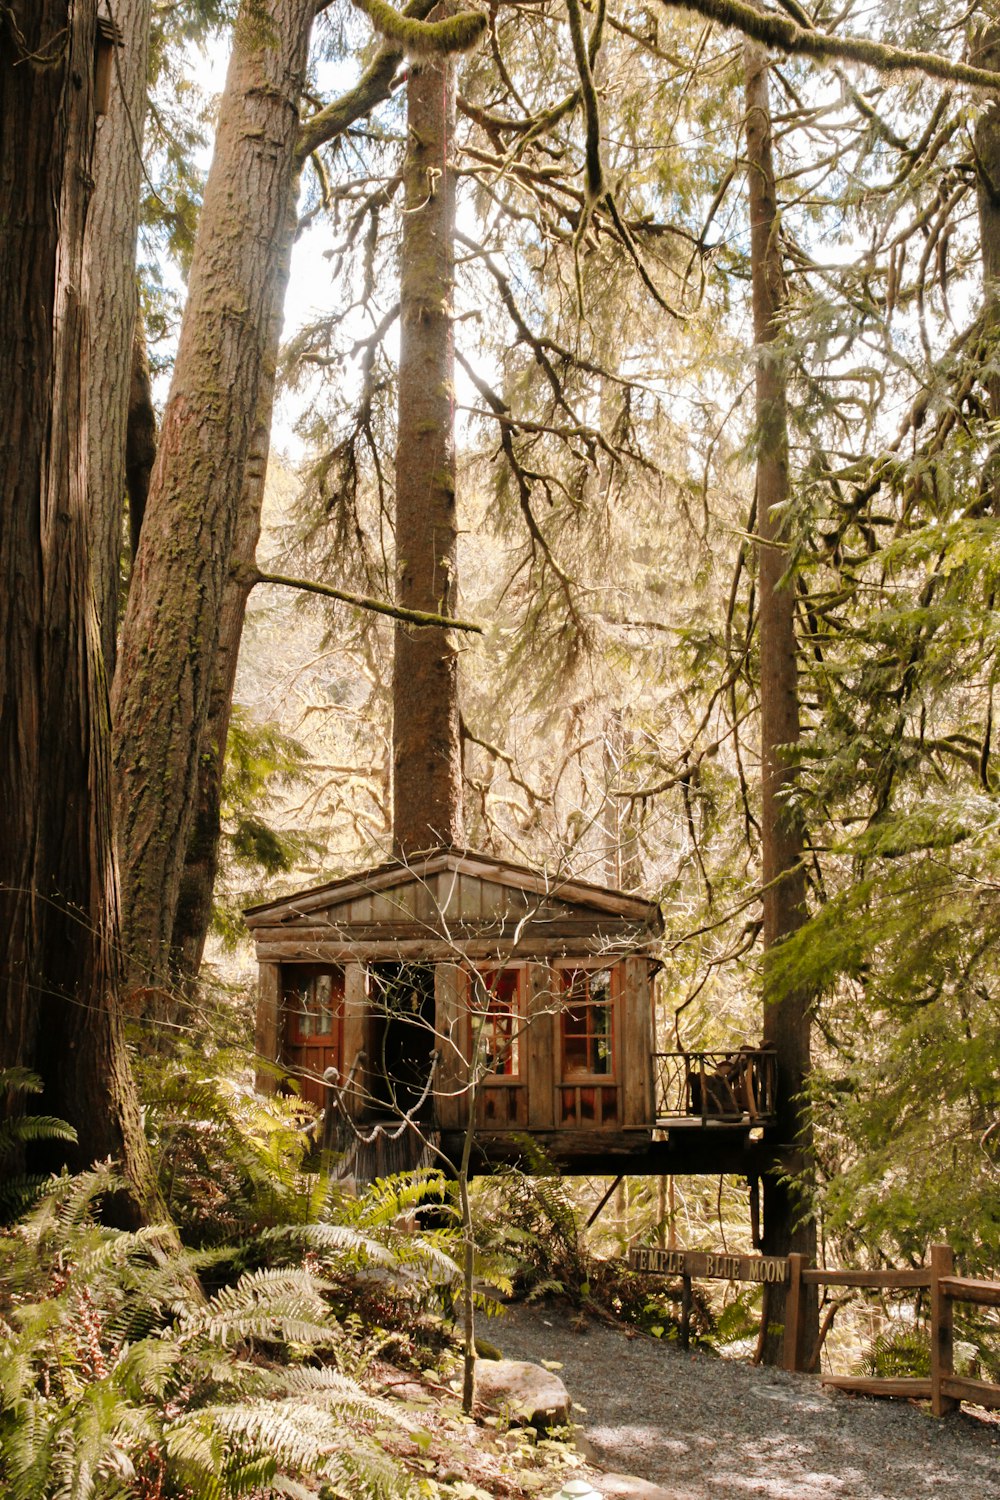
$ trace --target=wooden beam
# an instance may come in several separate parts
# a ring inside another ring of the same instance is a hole
[[[955,1403],[963,1401],[992,1409],[1000,1408],[1000,1385],[980,1380],[952,1375],[942,1378],[941,1385],[943,1395]]]
[[[915,1399],[931,1399],[931,1382],[929,1378],[911,1377],[883,1378],[851,1376],[822,1376],[822,1385],[850,1393],[880,1397],[891,1397]]]
[[[945,1275],[940,1281],[941,1294],[950,1299],[963,1301],[985,1306],[1000,1306],[1000,1282],[979,1280]]]
[[[615,1177],[595,1208],[586,1221],[586,1228],[591,1228],[602,1211],[619,1185],[623,1180],[623,1173]]]
[[[528,1127],[530,1131],[551,1130],[555,1124],[557,1019],[554,1013],[555,997],[553,988],[555,977],[546,963],[528,963],[525,977],[526,993],[526,1034],[523,1045],[527,1056],[529,1088],[528,1097]]]
[[[630,956],[618,965],[620,1014],[619,1023],[620,1049],[619,1076],[623,1085],[623,1125],[628,1126],[644,1125],[654,1118],[652,1014],[648,962],[644,956]]]
[[[849,1270],[828,1270],[820,1268],[810,1268],[803,1271],[802,1280],[807,1285],[832,1285],[878,1289],[922,1288],[931,1286],[931,1273],[928,1267],[863,1271]]]
[[[444,922],[417,919],[401,904],[392,914],[361,921],[352,920],[345,911],[340,919],[319,923],[315,919],[257,926],[253,935],[258,948],[269,943],[311,942],[352,944],[377,942],[386,947],[399,940],[416,940],[435,942],[448,948],[452,955],[469,940],[508,942],[512,945],[520,932],[530,940],[554,945],[564,939],[576,939],[592,956],[604,956],[610,949],[632,951],[635,928],[626,923],[585,918],[549,918],[524,922],[518,913],[488,915],[471,919],[454,918]]]
[[[269,1095],[275,1093],[276,1083],[273,1068],[280,1060],[281,1045],[280,1037],[281,983],[280,965],[272,962],[260,964],[258,996],[255,1031],[255,1050],[257,1057],[262,1063],[272,1065],[256,1068],[255,1087],[260,1094]]]
[[[803,1294],[803,1273],[808,1258],[801,1253],[793,1252],[787,1257],[789,1274],[786,1290],[784,1314],[785,1318],[783,1368],[792,1371],[804,1371],[807,1366],[805,1348],[806,1300]],[[767,1299],[765,1295],[764,1307],[766,1311]]]
[[[457,946],[463,955],[475,960],[490,960],[501,963],[525,959],[579,959],[613,961],[614,953],[609,954],[600,937],[547,938],[543,930],[518,944],[509,944],[494,936],[464,940],[459,945],[429,936],[407,939],[383,935],[379,941],[346,942],[338,938],[334,929],[329,929],[330,935],[325,941],[302,941],[291,931],[280,940],[256,944],[256,954],[259,962],[340,963],[351,962],[425,960],[430,962],[455,960]]]
[[[435,1089],[435,1104],[440,1128],[447,1130],[461,1130],[466,1122],[468,1107],[469,1070],[467,1056],[467,976],[462,967],[454,963],[440,963],[435,968],[436,1044],[441,1053]]]
[[[344,968],[345,1006],[343,1033],[343,1055],[341,1069],[342,1078],[346,1079],[365,1045],[365,1032],[368,1003],[366,971],[362,965],[347,963]],[[344,1097],[344,1106],[352,1118],[358,1118],[364,1106],[369,1081],[363,1067],[359,1066],[355,1072],[350,1094]]]

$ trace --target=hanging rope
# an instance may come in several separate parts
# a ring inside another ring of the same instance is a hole
[[[340,1074],[336,1068],[328,1068],[324,1074],[330,1100],[324,1118],[324,1149],[338,1156],[330,1176],[339,1179],[353,1177],[357,1185],[368,1184],[382,1177],[431,1165],[436,1158],[437,1131],[423,1131],[417,1124],[417,1117],[429,1098],[441,1053],[437,1048],[431,1054],[428,1076],[419,1098],[400,1118],[396,1126],[380,1121],[367,1130],[362,1130],[352,1118],[345,1104],[345,1097],[350,1091],[357,1070],[368,1059],[363,1051],[358,1054],[343,1086],[339,1085]]]

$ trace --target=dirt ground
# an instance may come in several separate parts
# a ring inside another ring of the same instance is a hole
[[[1000,1500],[1000,1424],[984,1415],[961,1413],[937,1420],[916,1403],[851,1397],[822,1387],[817,1378],[764,1369],[698,1352],[687,1353],[649,1337],[590,1320],[580,1332],[564,1308],[517,1305],[482,1330],[509,1358],[555,1362],[575,1404],[585,1452],[599,1468],[637,1476],[658,1486],[672,1500],[930,1500]]]

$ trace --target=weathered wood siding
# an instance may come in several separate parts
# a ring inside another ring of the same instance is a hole
[[[649,1126],[653,1119],[653,1082],[651,998],[648,960],[642,956],[629,957],[617,967],[620,978],[618,988],[619,996],[620,1080],[623,1087],[623,1126]]]
[[[532,1129],[551,1129],[555,1126],[556,1059],[558,1040],[557,996],[554,987],[555,976],[547,964],[529,963],[526,975],[526,1030],[524,1054],[528,1083],[528,1126]]]
[[[437,964],[435,975],[435,991],[437,1046],[441,1053],[437,1076],[437,1118],[442,1129],[463,1129],[467,1118],[467,1102],[468,1068],[465,1056],[467,1033],[465,1022],[467,987],[466,974],[460,965],[446,962]]]
[[[343,1059],[341,1069],[344,1079],[348,1075],[365,1043],[365,1027],[368,1001],[365,966],[357,963],[347,963],[344,969]],[[364,1103],[368,1086],[368,1079],[364,1068],[359,1066],[355,1074],[351,1091],[345,1099],[345,1104],[352,1117],[356,1118],[360,1113]]]

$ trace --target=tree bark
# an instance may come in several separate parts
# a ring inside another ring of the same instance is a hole
[[[115,0],[114,18],[122,33],[123,45],[115,50],[108,112],[98,120],[94,156],[94,191],[87,224],[86,252],[91,270],[91,313],[87,378],[89,423],[88,474],[92,568],[105,665],[110,680],[114,677],[123,543],[123,510],[126,487],[126,427],[133,370],[133,344],[137,313],[136,244],[142,174],[141,149],[147,99],[147,67],[151,0]]]
[[[451,58],[441,57],[411,66],[407,87],[408,124],[401,259],[401,326],[395,516],[397,604],[454,615],[457,598],[457,524],[455,491],[453,318],[455,182],[453,160],[455,73]],[[396,628],[393,685],[393,823],[396,854],[463,842],[462,791],[458,696],[458,655],[453,637],[445,630],[417,630],[399,623]],[[432,20],[448,12],[440,5],[429,15]]]
[[[152,393],[152,384],[144,324],[141,316],[137,313],[131,352],[131,372],[128,399],[125,454],[125,477],[129,510],[129,542],[130,560],[133,567],[137,556],[142,525],[156,451],[156,419]]]
[[[974,136],[977,173],[977,193],[987,337],[994,341],[993,359],[1000,344],[1000,104],[995,96],[977,119]],[[1000,443],[992,440],[983,473],[983,493],[986,504],[995,514],[1000,513]],[[978,65],[995,70],[1000,60],[1000,27],[991,25],[974,42],[969,59]],[[1000,375],[993,370],[986,380],[990,419],[994,422],[1000,421]]]
[[[243,0],[237,20],[213,159],[204,197],[175,369],[164,417],[126,614],[114,698],[116,800],[122,863],[125,957],[130,1006],[157,1021],[171,1021],[175,1003],[169,992],[169,957],[182,868],[195,804],[199,762],[212,687],[223,605],[272,320],[273,293],[294,169],[298,109],[316,0]]]
[[[794,575],[790,571],[787,514],[790,495],[785,366],[779,343],[787,299],[782,265],[780,229],[772,150],[767,57],[762,45],[748,40],[744,48],[748,185],[751,237],[751,273],[756,366],[756,408],[762,816],[764,955],[801,926],[806,916],[802,826],[788,799],[795,779],[790,757],[799,737]],[[764,1043],[777,1053],[778,1110],[777,1139],[795,1148],[795,1158],[785,1166],[801,1166],[810,1147],[808,1120],[801,1099],[810,1068],[810,997],[799,992],[776,999],[769,994],[765,966]],[[764,1180],[764,1249],[767,1254],[785,1255],[794,1250],[815,1257],[815,1226],[811,1217],[800,1221],[803,1207],[793,1189],[775,1174]],[[784,1288],[766,1288],[763,1357],[768,1364],[780,1361],[781,1337],[770,1329],[783,1320]],[[816,1323],[815,1295],[809,1317]]]
[[[179,889],[172,936],[172,969],[188,992],[199,972],[210,926],[215,882],[218,871],[224,767],[242,631],[256,558],[265,489],[281,328],[297,222],[298,172],[291,186],[273,292],[269,335],[263,358],[257,411],[244,478],[233,542],[231,570],[224,589],[209,705],[199,760],[195,805]]]
[[[197,797],[180,886],[172,936],[172,966],[188,989],[199,971],[211,920],[213,892],[218,867],[224,761],[240,642],[255,559],[265,485],[282,317],[297,224],[298,185],[302,167],[309,155],[331,142],[388,96],[403,53],[383,43],[355,87],[302,124],[296,147],[296,173],[290,194],[267,348],[264,352],[257,415],[240,505],[230,576],[226,584],[209,708],[199,759]],[[431,7],[427,0],[417,0],[407,11],[420,19]]]
[[[88,281],[84,243],[94,161],[93,75],[97,0],[13,0],[0,11],[0,379],[7,405],[0,437],[0,580],[5,648],[0,710],[0,1066],[26,1066],[42,1075],[42,1109],[68,1119],[79,1135],[69,1161],[80,1168],[109,1155],[121,1161],[128,1186],[112,1207],[120,1223],[138,1224],[158,1206],[118,1009],[118,910],[110,816],[110,776],[106,684],[88,565],[87,412]]]

